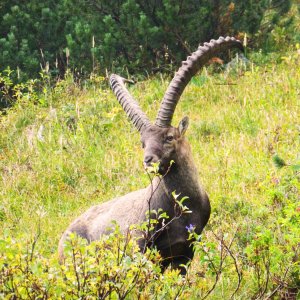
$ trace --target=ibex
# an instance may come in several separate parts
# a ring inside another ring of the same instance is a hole
[[[110,76],[110,85],[117,98],[127,115],[141,135],[141,140],[144,151],[144,167],[149,167],[154,163],[158,163],[158,171],[161,177],[154,177],[152,184],[143,189],[132,192],[126,195],[92,207],[74,221],[64,233],[59,243],[59,252],[60,260],[63,260],[63,245],[69,234],[73,232],[90,241],[98,240],[100,236],[108,232],[107,229],[114,219],[125,234],[130,225],[144,222],[149,208],[157,211],[161,209],[166,212],[170,219],[174,218],[173,222],[169,222],[168,226],[156,228],[159,233],[151,243],[161,252],[163,270],[170,265],[174,268],[179,268],[183,275],[186,269],[181,268],[181,264],[185,264],[193,258],[192,240],[188,240],[188,229],[192,227],[196,233],[200,234],[210,218],[210,203],[207,195],[199,183],[197,170],[192,157],[190,147],[184,135],[188,127],[188,117],[183,118],[178,127],[171,126],[172,118],[177,104],[186,86],[194,75],[213,57],[221,52],[235,47],[244,50],[241,42],[231,37],[221,37],[217,40],[213,40],[201,46],[184,61],[169,85],[162,101],[155,123],[153,125],[124,85],[124,79],[114,74]],[[182,215],[179,219],[175,217],[173,192],[189,198],[184,203],[192,213]],[[140,236],[138,242],[141,250],[148,246],[146,237]]]

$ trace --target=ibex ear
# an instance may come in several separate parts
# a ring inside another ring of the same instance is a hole
[[[189,119],[187,116],[183,118],[180,122],[178,128],[179,131],[181,136],[184,135],[188,127],[189,123]]]

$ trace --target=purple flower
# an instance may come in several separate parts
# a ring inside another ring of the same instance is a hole
[[[192,232],[195,230],[196,226],[192,224],[189,224],[191,225],[184,227],[188,230],[187,231],[191,233]]]

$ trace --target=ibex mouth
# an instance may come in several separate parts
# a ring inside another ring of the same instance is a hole
[[[147,173],[157,174],[161,174],[162,168],[161,163],[160,165],[160,161],[156,162],[152,162],[148,163],[144,162],[144,169],[145,169]]]

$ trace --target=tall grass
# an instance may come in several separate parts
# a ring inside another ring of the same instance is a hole
[[[272,158],[276,154],[290,164],[299,164],[300,134],[300,60],[299,49],[294,49],[278,63],[259,66],[254,64],[247,70],[240,73],[214,75],[207,69],[188,86],[176,110],[173,123],[176,127],[183,115],[188,115],[191,121],[187,137],[191,144],[201,180],[210,197],[212,208],[212,216],[190,270],[190,289],[187,297],[197,298],[205,296],[216,281],[216,286],[210,295],[211,299],[226,299],[232,296],[238,299],[248,299],[248,295],[262,297],[266,285],[265,295],[292,293],[299,288],[299,252],[300,214],[299,171],[291,167],[276,168]],[[19,95],[17,103],[0,118],[0,199],[0,223],[2,240],[10,236],[22,243],[34,237],[39,229],[41,233],[38,242],[41,255],[55,258],[59,237],[71,221],[90,206],[143,187],[149,183],[142,167],[142,153],[138,134],[129,123],[111,91],[106,86],[102,79],[92,80],[84,86],[79,86],[70,75],[66,79],[58,82],[54,87],[46,86],[42,94],[28,93]],[[129,88],[150,118],[154,119],[169,79],[160,76],[136,84]],[[226,245],[231,248],[223,265],[219,264]],[[269,267],[261,261],[268,258]],[[291,265],[284,278],[285,267]],[[238,285],[238,292],[233,294]]]

